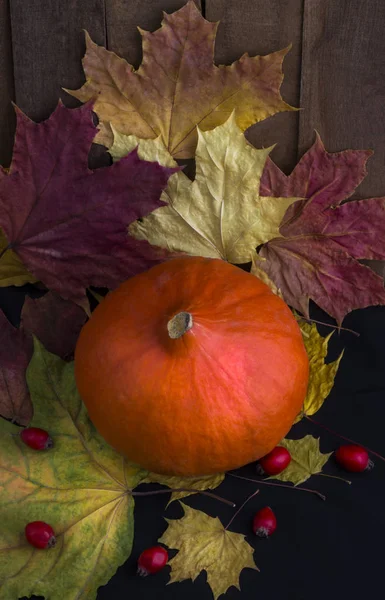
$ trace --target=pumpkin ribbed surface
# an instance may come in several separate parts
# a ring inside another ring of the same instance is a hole
[[[287,305],[256,277],[221,260],[194,257],[172,259],[130,279],[108,295],[96,309],[80,334],[75,356],[75,372],[78,388],[92,421],[108,443],[132,461],[152,471],[165,474],[204,475],[236,468],[264,456],[286,435],[302,405],[308,384],[308,360],[298,325]]]

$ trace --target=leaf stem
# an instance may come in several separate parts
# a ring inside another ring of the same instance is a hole
[[[288,489],[302,491],[314,494],[321,498],[324,502],[326,500],[326,496],[322,494],[316,490],[312,490],[312,489],[282,484],[264,481],[265,480],[259,480],[245,477],[234,474],[229,472],[228,475],[239,479],[255,483],[260,484],[276,487],[282,487]]]
[[[131,491],[132,496],[147,496],[159,494],[179,492],[183,492],[198,493],[215,499],[232,507],[236,507],[236,504],[213,493],[201,490],[198,490],[190,488],[179,488],[173,489],[169,488],[171,489],[166,489],[150,491],[146,492],[139,492]]]
[[[323,473],[317,473],[317,475],[340,480],[347,483],[347,484],[351,485],[352,482],[346,479],[342,478],[338,476],[335,476]]]
[[[349,438],[342,435],[326,426],[310,417],[308,415],[304,415],[306,419],[310,421],[312,423],[324,429],[330,433],[350,443],[354,444],[359,445],[372,454],[378,458],[384,461],[385,461],[385,457],[384,457],[376,452],[361,444]]]
[[[340,326],[336,326],[328,323],[313,319],[304,317],[305,316],[299,315],[298,320],[304,320],[308,322],[312,322],[318,324],[335,329],[346,331],[351,333],[357,336],[358,338],[360,335],[360,333],[355,331],[351,329]]]
[[[233,521],[236,517],[241,511],[244,507],[249,501],[250,500],[259,493],[259,489],[252,494],[248,497],[246,499],[243,503],[234,514],[224,529],[227,530]]]

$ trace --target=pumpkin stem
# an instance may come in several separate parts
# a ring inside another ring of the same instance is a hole
[[[188,312],[179,312],[172,318],[168,321],[167,326],[168,331],[170,339],[177,339],[184,335],[188,331],[192,328],[193,324],[193,320],[192,315]]]

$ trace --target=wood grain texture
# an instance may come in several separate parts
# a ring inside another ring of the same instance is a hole
[[[300,155],[314,142],[314,129],[319,130],[328,151],[336,151],[350,148],[363,149],[372,148],[375,153],[368,163],[368,176],[359,188],[356,197],[385,196],[385,0],[372,0],[368,2],[352,2],[348,0],[305,0],[304,13],[301,101],[299,148]]]
[[[215,56],[216,64],[229,64],[246,52],[251,55],[266,54],[286,47],[292,42],[292,48],[285,59],[283,68],[285,77],[282,87],[282,95],[285,101],[295,106],[299,107],[299,96],[302,32],[302,16],[303,0],[268,0],[206,0],[206,18],[211,21],[221,21],[218,31]],[[284,171],[288,172],[294,167],[297,156],[298,125],[299,113],[291,112],[278,114],[250,128],[246,134],[248,139],[259,148],[277,144],[271,156]]]
[[[13,68],[11,38],[11,29],[8,0],[0,0],[0,164],[3,166],[9,166],[12,150],[14,133],[15,119],[14,111],[11,102],[14,98],[14,89]]]
[[[13,48],[16,104],[33,119],[39,121],[48,117],[57,104],[59,97],[63,99],[65,105],[71,107],[79,105],[78,101],[64,92],[61,87],[78,88],[85,81],[81,61],[85,51],[84,34],[83,29],[86,29],[99,44],[106,44],[105,27],[105,9],[104,0],[31,0],[11,0],[12,44]],[[93,158],[97,161],[91,165],[106,164],[103,158],[99,159],[99,155],[104,155],[104,150],[95,146],[93,150]]]
[[[47,117],[55,107],[60,96],[64,99],[67,106],[76,106],[79,102],[62,91],[62,87],[76,88],[83,83],[84,79],[81,62],[85,49],[83,29],[87,29],[98,43],[105,44],[104,0],[66,0],[11,0],[12,37],[14,64],[16,101],[19,107],[35,120],[40,120]]]
[[[162,20],[162,11],[169,13],[176,11],[186,4],[186,0],[106,0],[106,8],[107,39],[108,49],[123,57],[131,64],[137,68],[140,64],[142,56],[141,37],[137,28],[139,27],[148,31],[153,31],[159,28]],[[196,4],[200,7],[200,1],[196,0]]]

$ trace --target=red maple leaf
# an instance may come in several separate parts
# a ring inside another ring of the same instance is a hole
[[[385,259],[385,198],[374,198],[343,203],[354,191],[366,175],[366,163],[372,151],[359,151],[349,150],[337,153],[327,153],[318,134],[314,145],[302,158],[290,176],[286,176],[272,161],[268,160],[261,182],[260,193],[267,196],[304,198],[289,207],[280,226],[281,237],[271,240],[259,249],[259,256],[264,259],[258,264],[281,291],[287,303],[307,316],[309,312],[309,298],[313,299],[321,308],[341,323],[345,315],[353,309],[385,303],[385,292],[382,278],[366,266],[359,263],[358,259]]]
[[[140,160],[136,150],[112,166],[91,171],[87,165],[88,152],[97,129],[92,122],[91,103],[70,111],[60,103],[51,117],[38,125],[17,109],[17,128],[10,174],[0,176],[0,223],[12,249],[17,253],[29,270],[49,288],[82,305],[85,301],[84,289],[90,285],[113,288],[129,277],[165,259],[166,254],[144,242],[139,242],[127,236],[127,225],[164,204],[160,200],[161,191],[166,187],[168,178],[176,170],[163,167],[157,163]]]

